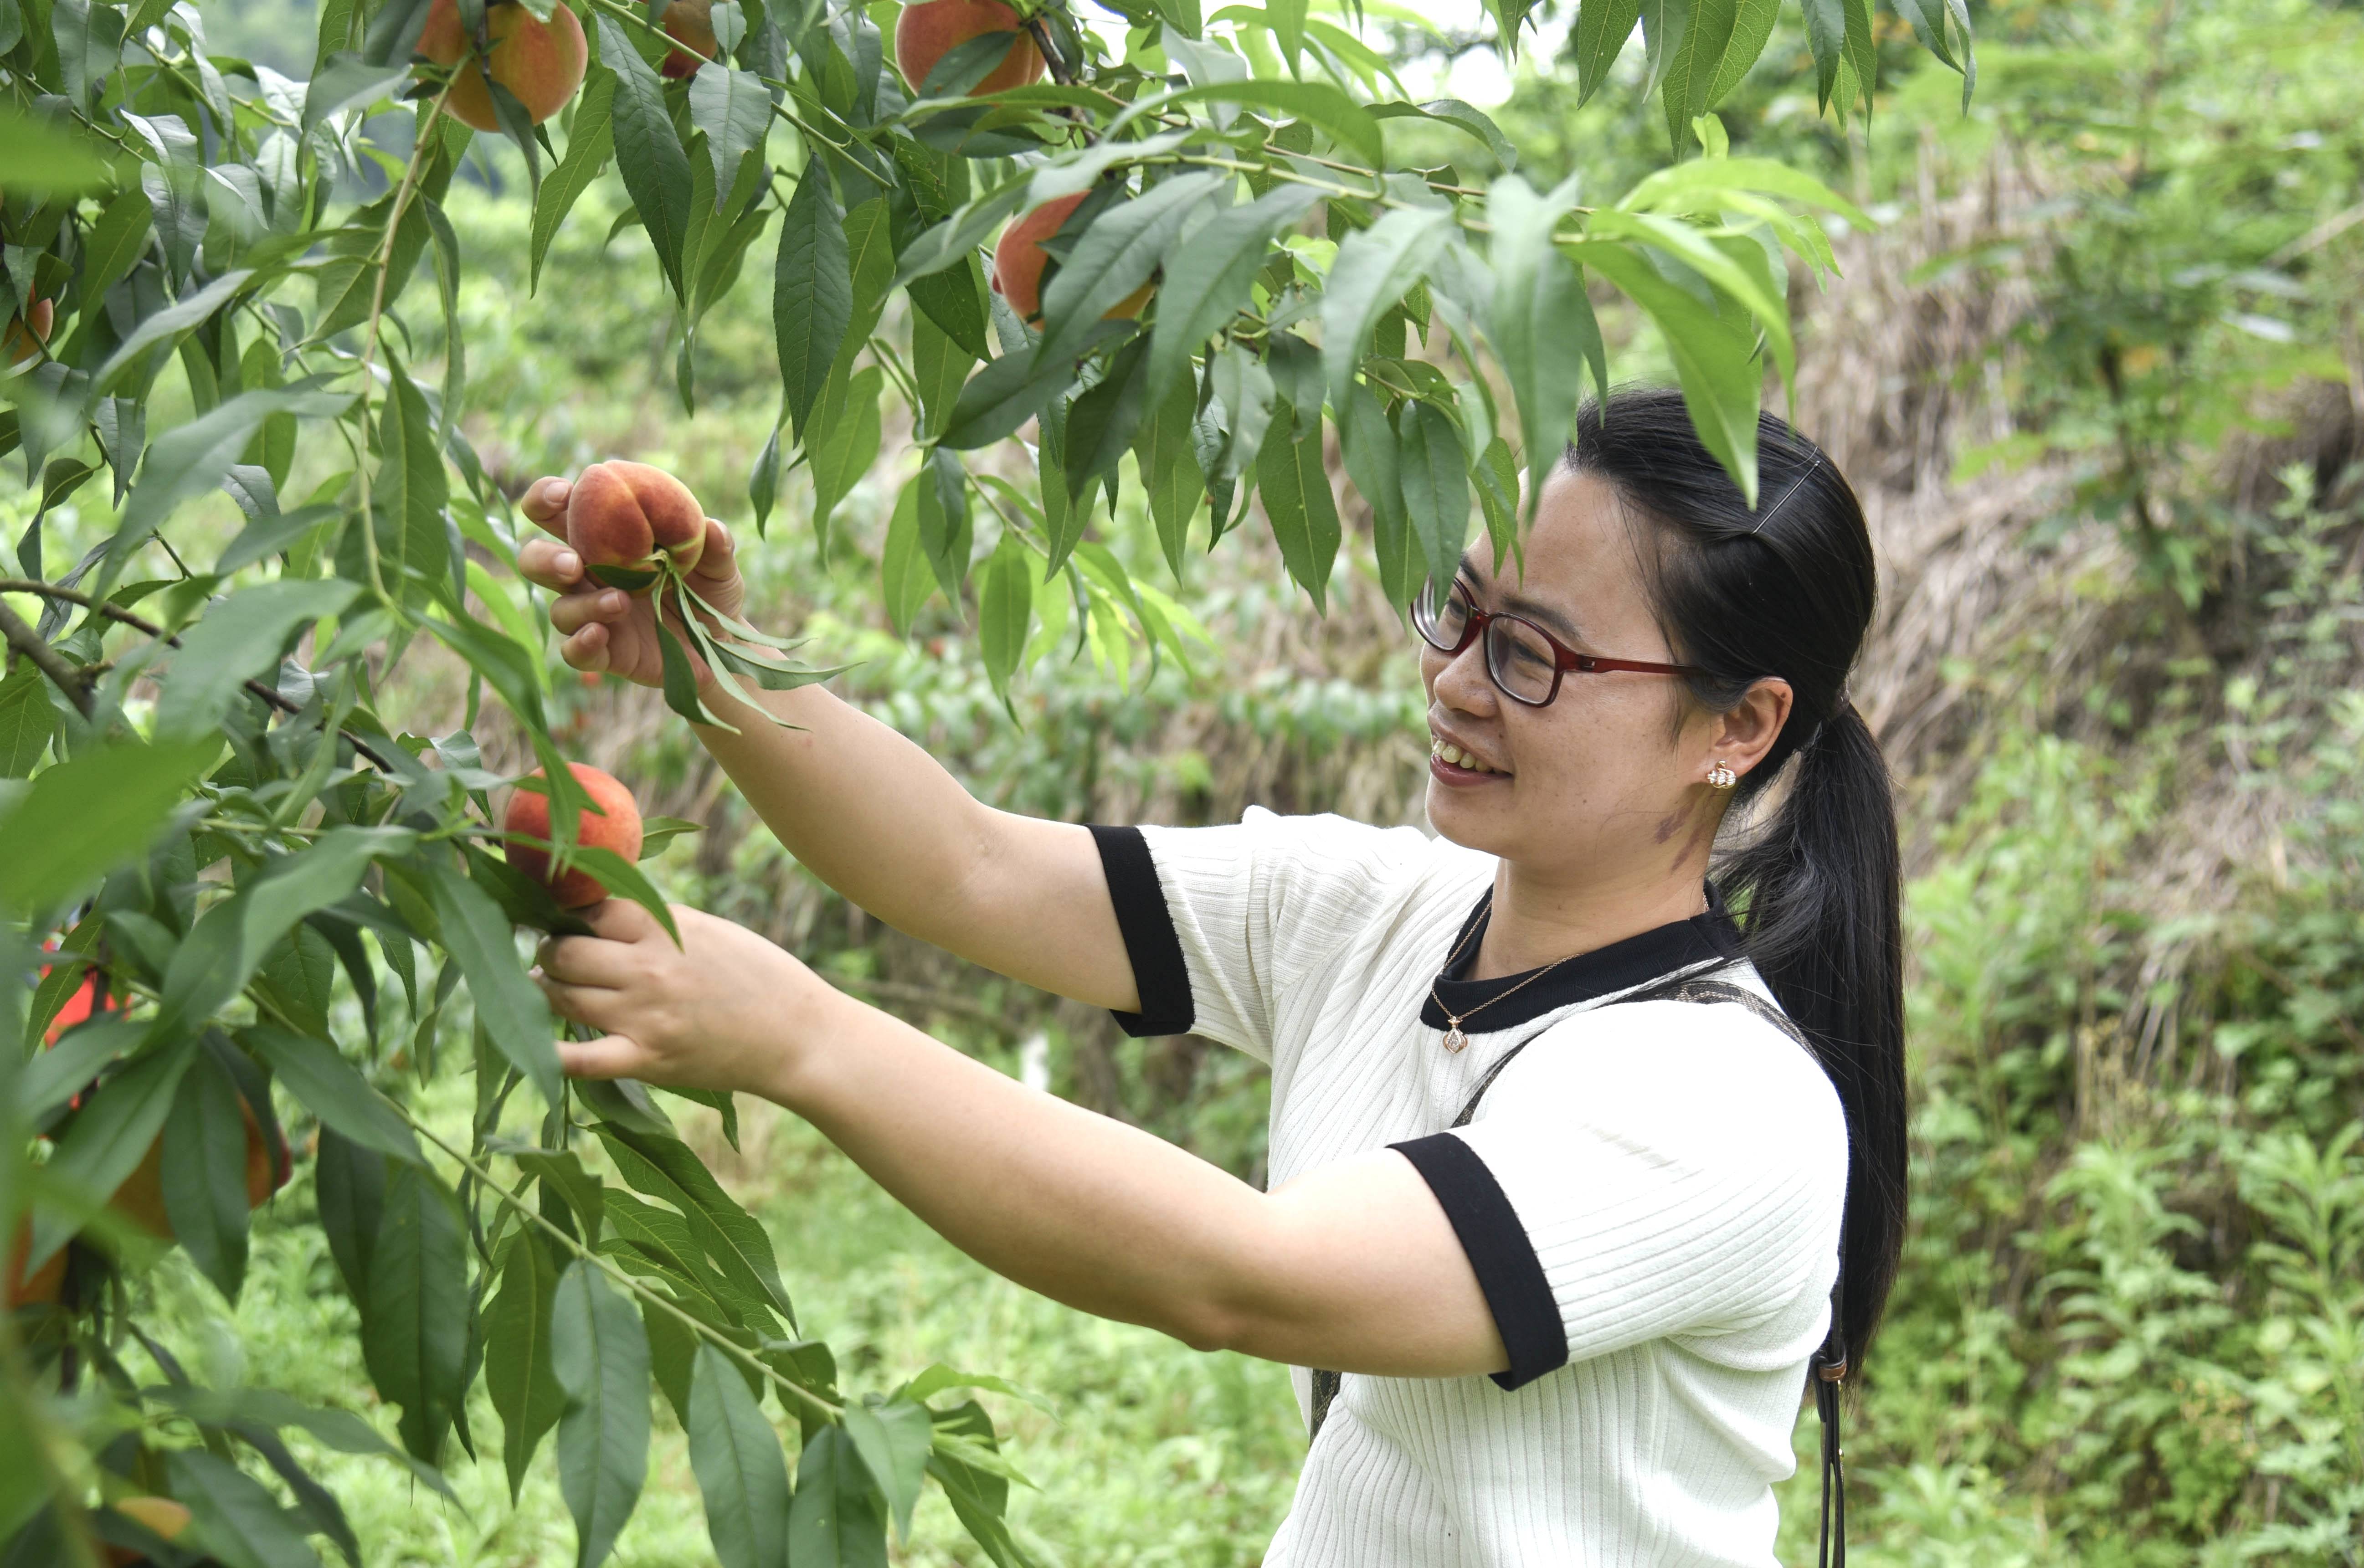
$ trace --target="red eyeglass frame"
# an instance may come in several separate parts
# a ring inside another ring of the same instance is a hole
[[[1523,706],[1543,708],[1556,700],[1567,673],[1589,674],[1622,672],[1690,677],[1704,673],[1696,667],[1593,656],[1573,651],[1545,628],[1525,616],[1480,609],[1457,578],[1447,590],[1446,600],[1459,595],[1466,617],[1460,639],[1449,648],[1435,640],[1422,625],[1422,604],[1431,596],[1427,589],[1413,603],[1411,619],[1424,644],[1454,658],[1484,634],[1490,623],[1500,620],[1532,629],[1553,651],[1556,662],[1550,691],[1539,700],[1523,697],[1510,690],[1495,668],[1490,644],[1483,660],[1489,677],[1504,696]]]

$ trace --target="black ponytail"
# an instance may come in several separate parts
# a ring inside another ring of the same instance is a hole
[[[1704,672],[1689,682],[1692,697],[1711,711],[1729,711],[1757,680],[1779,676],[1792,687],[1792,711],[1773,747],[1735,788],[1735,810],[1780,780],[1785,787],[1774,811],[1719,861],[1718,879],[1738,908],[1751,960],[1829,1073],[1845,1108],[1851,1151],[1832,1356],[1859,1368],[1897,1271],[1906,1220],[1906,1120],[1898,846],[1890,780],[1875,739],[1846,695],[1846,679],[1869,627],[1876,596],[1876,564],[1859,501],[1828,457],[1775,416],[1760,415],[1757,429],[1761,507],[1755,509],[1699,437],[1679,394],[1635,390],[1582,409],[1566,466],[1607,483],[1627,509],[1659,619],[1678,659]]]

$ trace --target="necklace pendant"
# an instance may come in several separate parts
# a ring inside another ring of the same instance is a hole
[[[1448,1027],[1443,1037],[1443,1044],[1447,1052],[1457,1053],[1466,1048],[1469,1040],[1460,1027],[1459,1018],[1449,1018]]]

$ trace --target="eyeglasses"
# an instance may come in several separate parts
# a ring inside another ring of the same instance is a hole
[[[1411,606],[1412,624],[1428,644],[1446,655],[1456,655],[1482,635],[1486,667],[1495,685],[1508,697],[1527,706],[1543,707],[1555,701],[1566,673],[1591,674],[1622,672],[1685,676],[1701,673],[1695,667],[1597,657],[1574,651],[1533,621],[1518,616],[1477,609],[1466,587],[1457,578],[1441,592],[1432,580]]]

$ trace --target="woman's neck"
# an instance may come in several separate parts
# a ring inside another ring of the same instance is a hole
[[[1646,873],[1592,871],[1577,876],[1549,874],[1506,861],[1499,863],[1488,927],[1466,978],[1485,980],[1523,973],[1700,914],[1707,907],[1703,891],[1704,863],[1693,866],[1689,856],[1671,874],[1664,864],[1649,867]]]

